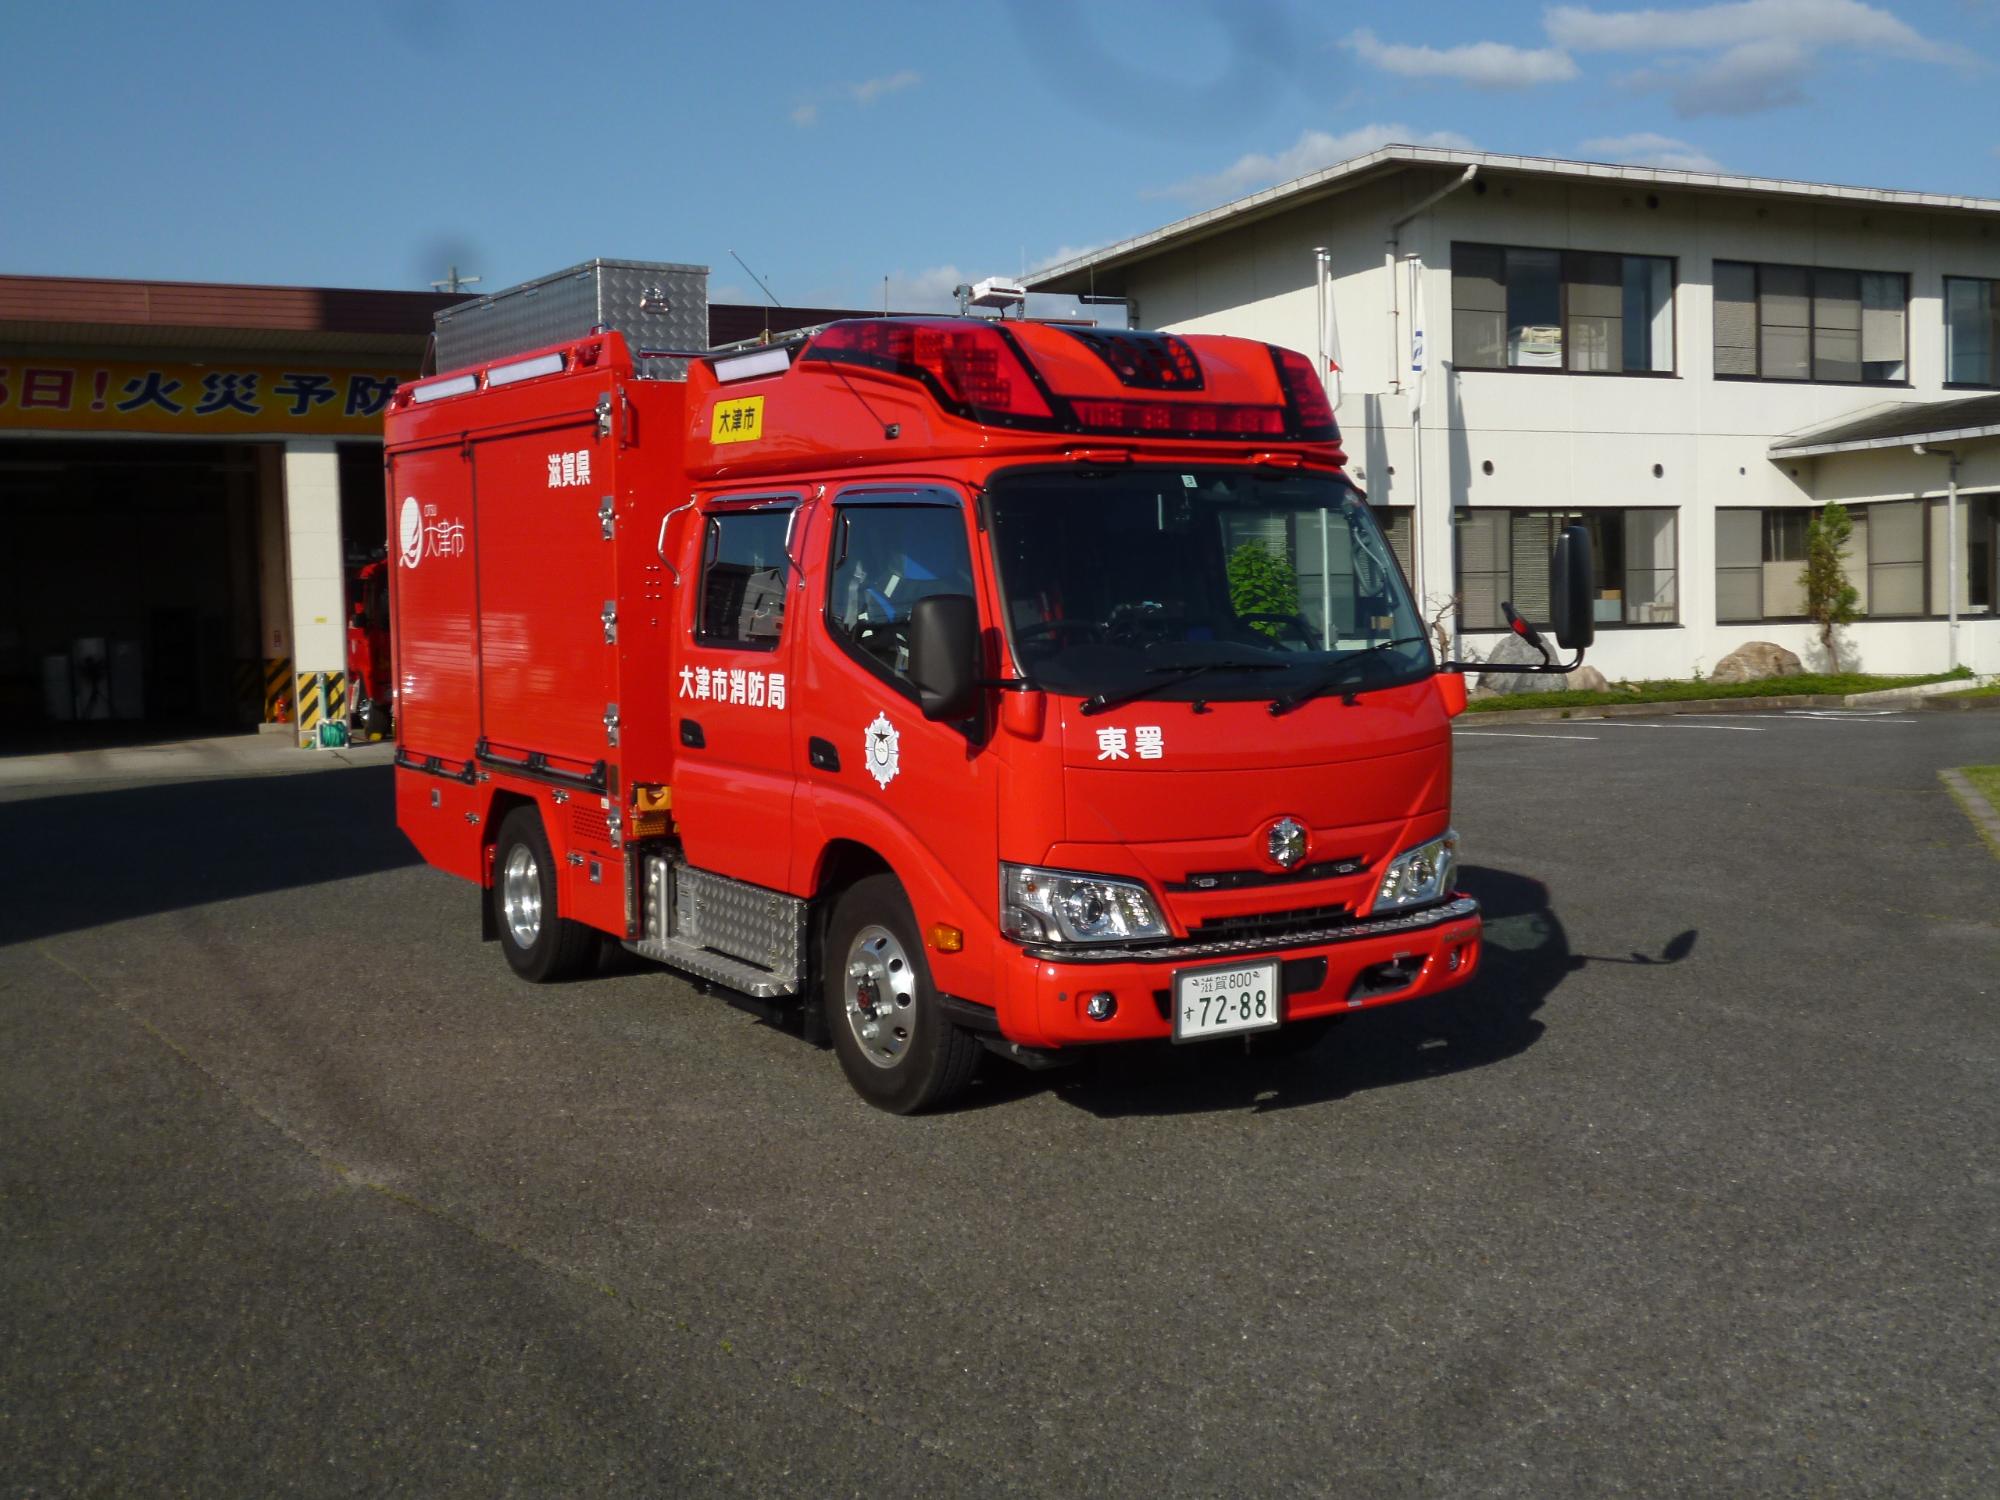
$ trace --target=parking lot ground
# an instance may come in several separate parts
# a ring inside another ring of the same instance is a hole
[[[0,1492],[24,1493],[1488,1494],[1991,1493],[2000,1488],[2000,1174],[2000,869],[1938,780],[1940,768],[2000,760],[1984,715],[1777,715],[1485,729],[1459,721],[1456,817],[1489,922],[1486,966],[1461,992],[1356,1016],[1303,1059],[1268,1063],[1226,1046],[1124,1052],[1060,1074],[991,1069],[966,1110],[905,1121],[854,1099],[829,1055],[661,972],[623,963],[561,988],[520,986],[479,936],[472,890],[419,865],[390,822],[388,768],[0,791],[0,1141]]]

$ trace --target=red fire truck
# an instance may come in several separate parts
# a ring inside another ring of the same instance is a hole
[[[1287,1043],[1344,1014],[1461,985],[1481,959],[1478,904],[1456,888],[1449,722],[1466,701],[1462,675],[1440,668],[1395,559],[1344,467],[1333,411],[1307,357],[1246,339],[1061,327],[1018,320],[881,318],[833,323],[783,346],[687,357],[684,375],[611,330],[441,373],[399,389],[387,417],[399,824],[429,862],[483,887],[485,931],[524,979],[555,981],[595,961],[603,935],[678,971],[822,1019],[849,1080],[873,1104],[903,1113],[949,1101],[988,1049],[1034,1065],[1090,1044],[1153,1039]],[[1589,555],[1574,531],[1556,549],[1558,639],[1579,651],[1589,640]]]

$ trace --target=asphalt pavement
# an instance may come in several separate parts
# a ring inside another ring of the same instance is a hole
[[[472,888],[422,866],[396,831],[378,751],[209,773],[163,763],[66,781],[0,772],[0,1494],[1334,1495],[1991,1494],[2000,1491],[2000,863],[1938,781],[1939,768],[2000,761],[2000,719],[1983,715],[1750,715],[1459,729],[1457,821],[1489,920],[1487,966],[1464,991],[1354,1017],[1302,1059],[1261,1061],[1230,1045],[1118,1053],[1062,1074],[989,1067],[968,1108],[917,1120],[878,1114],[849,1091],[831,1055],[663,972],[622,960],[562,987],[523,986],[480,938]]]

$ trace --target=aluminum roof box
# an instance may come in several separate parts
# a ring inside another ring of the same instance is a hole
[[[436,365],[440,372],[485,363],[527,350],[584,337],[599,329],[616,329],[635,353],[642,348],[697,350],[708,348],[707,266],[599,258],[442,310],[435,315]],[[636,360],[639,376],[679,380],[685,376],[685,359]]]

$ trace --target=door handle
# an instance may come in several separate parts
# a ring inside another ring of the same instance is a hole
[[[689,748],[705,748],[705,735],[700,723],[692,719],[683,717],[680,722],[679,731],[679,738],[682,745]]]
[[[816,769],[837,773],[840,769],[840,761],[837,749],[830,741],[819,737],[810,737],[808,743],[808,756],[810,765]]]

